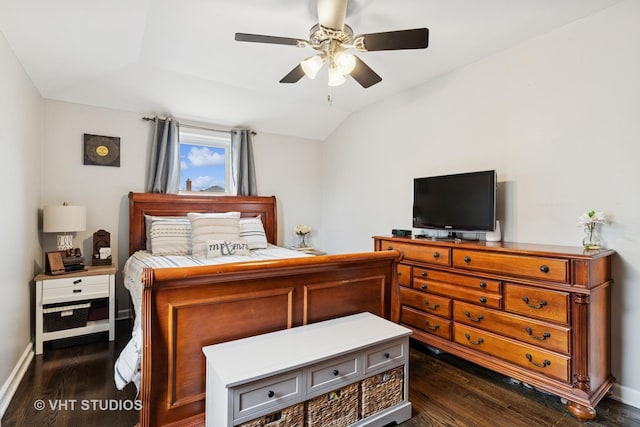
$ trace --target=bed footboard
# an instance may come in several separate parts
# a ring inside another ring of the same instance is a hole
[[[338,255],[185,268],[145,270],[142,313],[143,339],[142,381],[140,397],[142,401],[141,426],[190,425],[204,425],[205,395],[205,359],[201,349],[209,345],[366,311],[386,318],[390,317],[391,298],[398,298],[392,292],[397,276],[397,264],[402,256],[396,251]]]

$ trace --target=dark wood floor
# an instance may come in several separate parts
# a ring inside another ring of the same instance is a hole
[[[425,347],[413,345],[410,354],[410,399],[413,405],[413,418],[401,425],[405,427],[443,426],[511,427],[570,426],[640,426],[640,410],[606,398],[597,406],[598,416],[593,420],[581,423],[568,414],[559,398],[534,390],[500,375],[446,354],[435,354]],[[119,322],[115,342],[108,343],[105,335],[91,337],[80,345],[66,346],[55,343],[46,343],[44,355],[35,357],[2,420],[2,426],[92,426],[133,427],[138,417],[135,409],[127,410],[135,405],[136,389],[130,384],[122,391],[116,390],[113,380],[113,364],[129,337],[128,322]],[[44,409],[37,408],[43,402]]]

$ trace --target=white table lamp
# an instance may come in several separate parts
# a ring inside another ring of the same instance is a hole
[[[45,206],[43,210],[43,232],[51,233],[49,232],[68,233],[86,230],[86,208],[83,206],[74,206],[68,205],[66,201],[63,205],[51,206]],[[57,250],[73,249],[73,239],[71,234],[61,234],[57,236]]]

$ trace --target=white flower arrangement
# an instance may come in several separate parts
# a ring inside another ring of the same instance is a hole
[[[592,230],[595,228],[596,224],[602,224],[606,223],[606,218],[603,212],[598,212],[591,210],[580,216],[578,225],[584,227],[585,229]]]
[[[294,234],[298,235],[299,236],[303,236],[311,233],[311,229],[308,225],[300,224],[295,226],[294,230]]]

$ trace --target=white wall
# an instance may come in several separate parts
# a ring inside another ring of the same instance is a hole
[[[128,254],[128,192],[133,191],[144,191],[145,165],[149,140],[150,124],[142,120],[143,114],[113,110],[45,99],[44,106],[43,137],[42,206],[66,202],[87,206],[87,231],[75,233],[74,244],[81,247],[85,255],[92,253],[92,236],[95,231],[104,229],[110,232],[114,258],[120,271],[117,276],[118,307],[120,311],[128,309],[128,292],[122,286],[121,270]],[[279,244],[291,244],[293,226],[298,222],[313,224],[319,222],[319,183],[320,163],[313,160],[320,158],[320,142],[262,133],[256,128],[257,134],[254,138],[258,190],[261,195],[275,195],[279,205]],[[121,160],[120,167],[88,166],[83,164],[83,133],[120,137]],[[55,248],[55,235],[45,234],[43,240],[46,251]],[[307,160],[303,162],[291,162],[296,157]]]
[[[505,240],[580,246],[583,233],[576,223],[579,215],[590,209],[603,210],[611,221],[603,230],[607,246],[617,251],[613,267],[615,282],[613,289],[612,364],[618,383],[613,390],[619,398],[640,407],[640,368],[637,363],[640,346],[635,336],[640,320],[640,225],[638,221],[640,169],[637,164],[640,154],[640,50],[637,42],[640,38],[640,1],[630,0],[545,35],[495,55],[375,105],[351,117],[324,144],[322,235],[320,246],[329,251],[371,250],[373,234],[389,235],[392,228],[411,228],[412,182],[414,177],[490,169],[497,169],[502,203],[500,214]]]
[[[38,234],[38,209],[40,205],[41,185],[41,133],[42,99],[3,37],[0,33],[0,143],[2,150],[0,157],[0,182],[4,184],[2,218],[0,232],[4,242],[0,247],[0,262],[2,298],[0,298],[0,311],[2,318],[0,325],[0,417],[4,411],[20,374],[13,369],[19,367],[31,353],[31,301],[34,294],[33,278],[40,268],[41,250]]]

